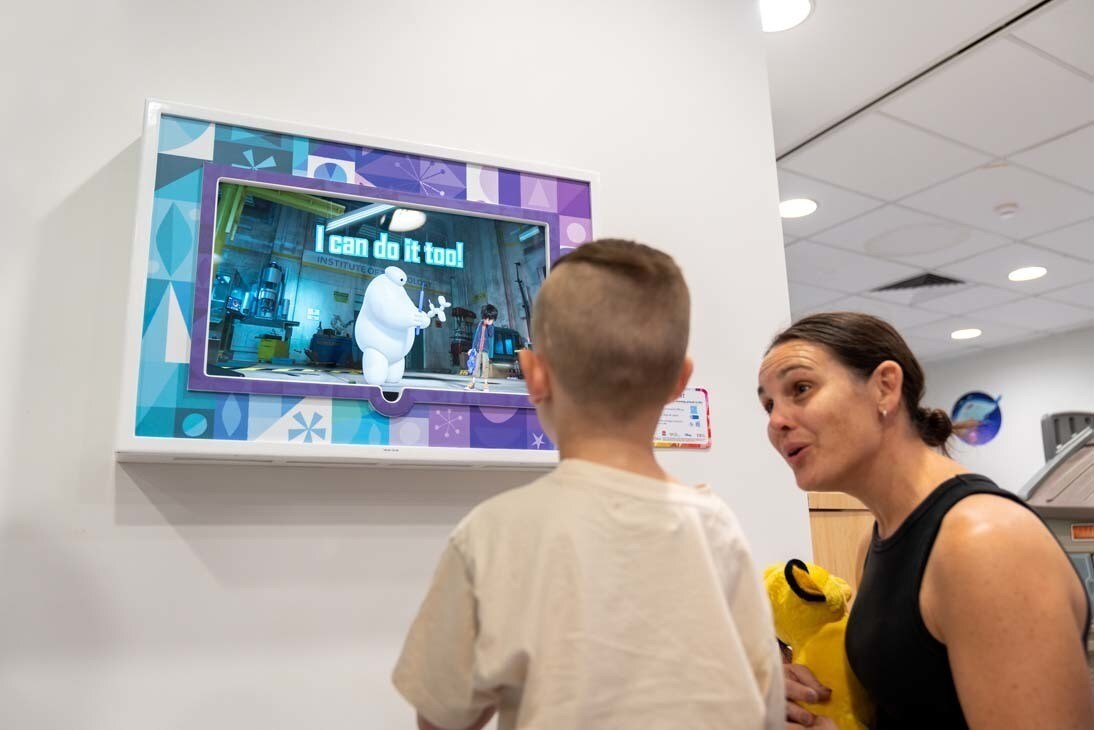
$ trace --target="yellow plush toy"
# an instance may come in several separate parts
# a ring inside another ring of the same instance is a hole
[[[844,640],[849,612],[851,589],[844,580],[829,573],[821,567],[794,559],[783,565],[771,565],[764,571],[764,583],[772,604],[777,638],[791,647],[793,663],[806,665],[823,686],[831,689],[831,699],[822,703],[800,703],[811,713],[833,719],[841,730],[861,730],[867,726],[872,715],[871,707],[865,692],[851,670],[846,654]]]

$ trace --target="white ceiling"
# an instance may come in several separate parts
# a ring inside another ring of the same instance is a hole
[[[776,150],[780,154],[910,78],[1005,21],[1036,5],[1036,0],[916,0],[912,2],[892,0],[814,0],[814,11],[805,23],[789,31],[765,35]],[[1089,48],[1089,27],[1067,18],[1074,48]],[[1055,30],[1039,31],[1059,43]],[[1032,31],[1027,38],[1032,43],[1036,34]]]
[[[809,197],[819,202],[815,215],[783,222],[792,310],[796,318],[817,310],[850,309],[875,313],[901,329],[922,359],[939,359],[1094,324],[1094,40],[1094,0],[1055,0],[779,160],[780,197]],[[767,36],[777,148],[784,153],[980,36],[1010,20],[1037,3],[995,0],[897,2],[893,0],[816,0],[813,15],[797,29]],[[966,281],[965,285],[882,292],[872,289],[927,272]],[[1006,278],[1013,269],[1034,264],[1049,269],[1045,278],[1018,284]],[[983,337],[955,343],[948,333],[964,327],[980,327]],[[1017,214],[1004,219],[995,208],[1017,203]]]

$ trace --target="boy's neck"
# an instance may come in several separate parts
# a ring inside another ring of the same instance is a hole
[[[558,444],[561,459],[579,459],[661,481],[674,481],[661,467],[654,456],[651,443],[652,435],[638,439],[628,433],[612,434],[599,433],[595,434],[585,434],[560,435]]]

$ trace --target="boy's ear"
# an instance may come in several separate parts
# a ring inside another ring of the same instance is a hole
[[[518,357],[530,400],[533,405],[537,405],[547,399],[550,393],[550,377],[544,362],[538,352],[528,349],[523,349],[518,352]]]
[[[670,398],[665,403],[671,403],[680,397],[690,381],[694,368],[694,363],[689,354],[685,358],[678,378]]]

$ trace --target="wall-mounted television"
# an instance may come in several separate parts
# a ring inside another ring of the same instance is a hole
[[[217,177],[211,227],[205,228],[198,247],[211,266],[200,272],[206,293],[202,345],[193,350],[199,366],[190,368],[190,387],[200,390],[374,399],[397,403],[406,389],[444,394],[465,393],[471,384],[470,354],[490,332],[489,368],[479,368],[476,391],[517,397],[506,405],[526,406],[526,392],[516,352],[531,345],[532,302],[549,270],[549,226],[544,220],[522,220],[421,205],[375,196],[332,194],[286,180],[274,187],[275,176],[263,176],[265,184],[230,176]],[[493,315],[489,329],[483,326],[484,314]]]
[[[556,459],[553,448],[528,401],[516,353],[533,346],[534,298],[553,260],[592,238],[593,174],[454,150],[151,100],[145,110],[128,310],[125,367],[117,450],[121,460],[275,463],[432,464],[547,466]],[[479,381],[470,393],[469,355],[477,346],[490,356],[474,359]],[[485,311],[495,312],[490,338],[480,326]]]

